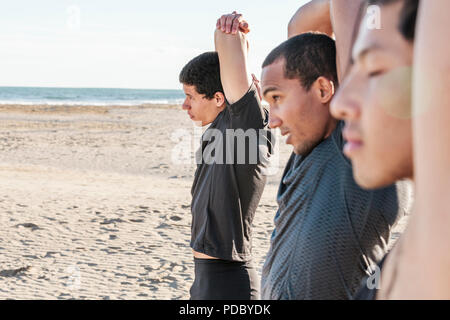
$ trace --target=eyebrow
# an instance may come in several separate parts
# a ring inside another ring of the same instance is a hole
[[[268,87],[270,88],[266,88],[263,92],[263,96],[265,97],[269,92],[278,90],[278,88],[274,87]]]
[[[384,48],[381,46],[377,44],[370,44],[367,46],[357,54],[356,58],[355,60],[353,53],[350,60],[350,64],[353,65],[355,64],[356,60],[364,60],[370,52],[374,51],[378,51]]]

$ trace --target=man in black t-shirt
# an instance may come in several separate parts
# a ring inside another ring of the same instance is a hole
[[[195,265],[195,279],[190,291],[191,299],[259,299],[259,280],[251,261],[252,234],[251,229],[253,218],[264,188],[266,180],[264,172],[267,166],[268,157],[271,152],[271,137],[267,127],[267,112],[262,108],[257,85],[247,73],[247,54],[248,46],[245,34],[248,32],[248,26],[241,15],[234,13],[223,16],[218,20],[215,35],[216,52],[207,52],[195,58],[184,67],[180,74],[180,78],[186,97],[183,106],[192,120],[201,126],[209,126],[201,138],[201,146],[196,155],[197,167],[191,192],[192,196],[191,210],[192,214],[191,245],[193,250]]]

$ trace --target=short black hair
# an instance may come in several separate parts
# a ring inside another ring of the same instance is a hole
[[[416,21],[417,17],[420,0],[367,0],[367,5],[378,5],[382,6],[391,4],[399,1],[403,1],[404,3],[399,19],[399,23],[398,28],[400,32],[407,41],[413,42],[415,38]]]
[[[180,83],[188,85],[195,86],[197,92],[206,96],[207,99],[213,99],[215,94],[218,92],[224,93],[220,76],[220,69],[219,58],[217,52],[206,52],[191,60],[191,61],[184,66],[179,76]]]
[[[325,77],[331,81],[335,82],[336,88],[338,83],[336,63],[336,48],[335,41],[326,34],[309,32],[290,38],[271,51],[263,63],[262,68],[272,64],[276,61],[283,58],[285,59],[285,68],[284,73],[286,78],[291,79],[299,79],[302,86],[308,91],[316,80],[321,76]]]

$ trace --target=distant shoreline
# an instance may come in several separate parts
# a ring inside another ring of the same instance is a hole
[[[96,106],[101,107],[134,106],[138,107],[152,105],[175,105],[183,103],[185,96],[182,90],[132,89],[94,88],[61,88],[39,87],[0,87],[0,105],[13,105],[34,106],[38,105],[61,106],[86,106],[91,107]]]
[[[69,104],[65,105],[41,104],[0,104],[0,113],[21,113],[32,114],[55,113],[71,114],[76,113],[90,113],[105,114],[112,110],[119,109],[137,110],[148,109],[181,109],[181,104],[152,104],[130,105],[87,105]]]

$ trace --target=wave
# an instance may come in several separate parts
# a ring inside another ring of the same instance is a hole
[[[26,105],[24,106],[33,105],[53,105],[58,106],[63,105],[78,106],[136,106],[152,104],[175,105],[179,105],[183,103],[183,99],[176,99],[174,100],[156,100],[132,101],[128,100],[108,101],[90,101],[68,100],[37,100],[33,101],[13,100],[0,100],[0,105]]]
[[[142,89],[82,88],[45,88],[23,87],[0,87],[0,104],[35,105],[96,105],[100,106],[117,105],[131,105],[156,104],[181,104],[184,100],[184,93],[180,90],[164,90]]]

